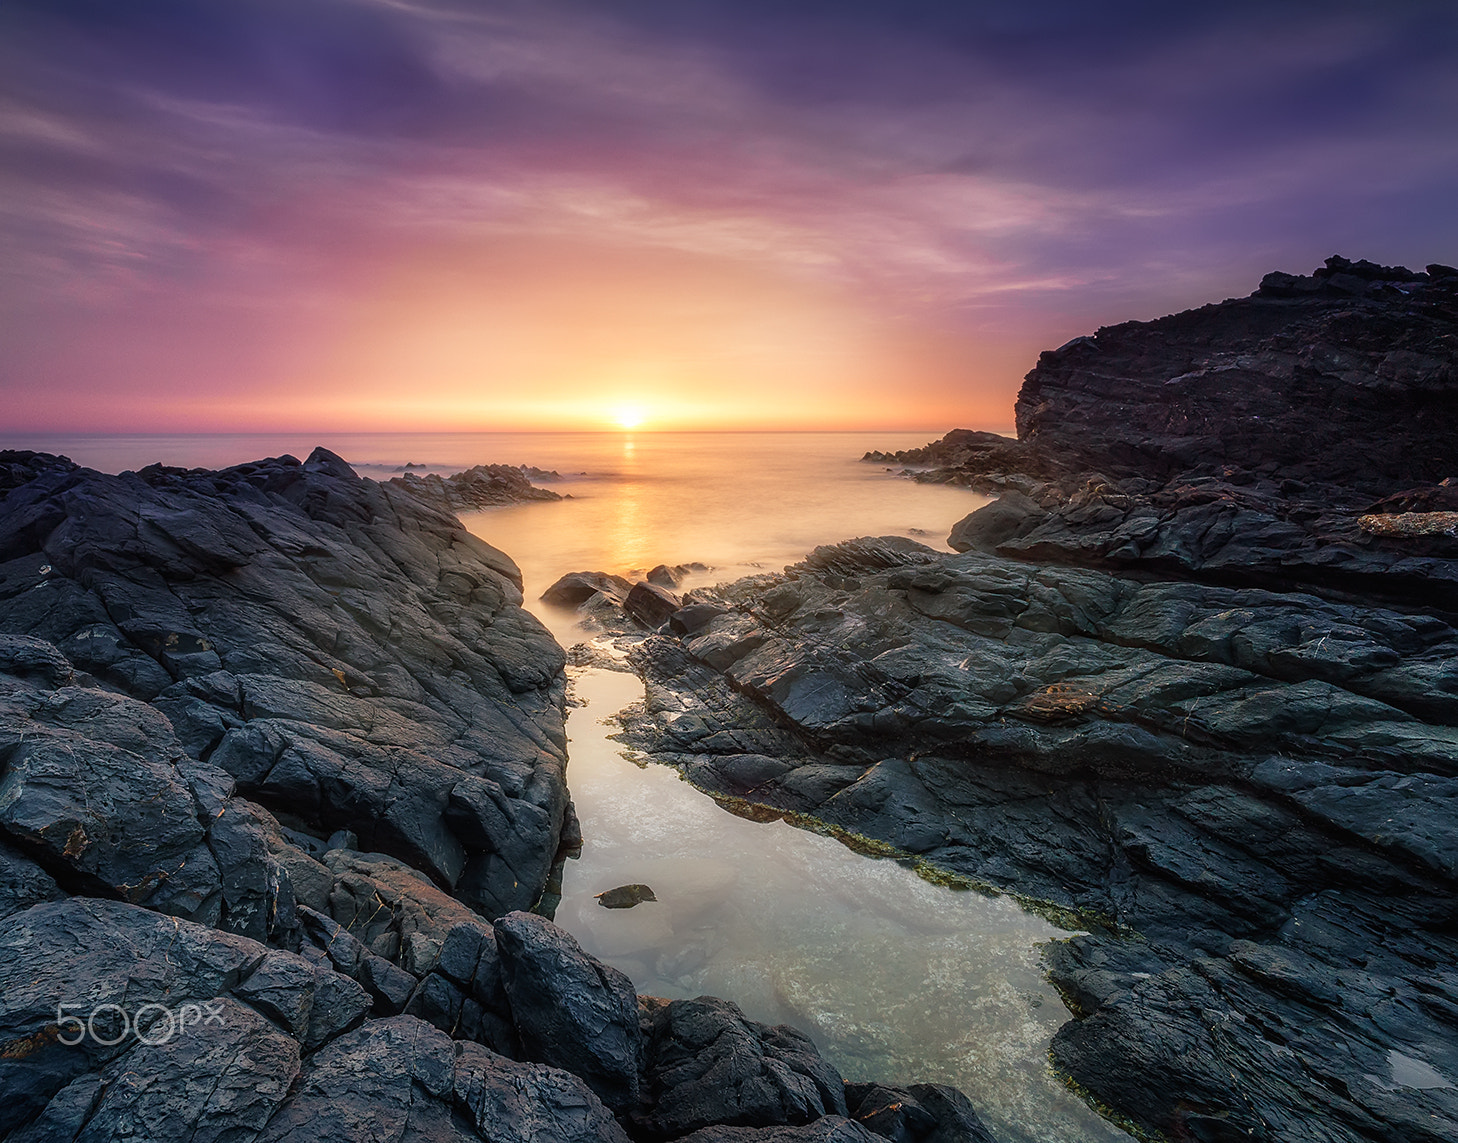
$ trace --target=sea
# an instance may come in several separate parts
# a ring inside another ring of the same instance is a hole
[[[792,1024],[806,1032],[849,1080],[950,1083],[966,1092],[995,1138],[1005,1143],[1110,1143],[1130,1137],[1097,1115],[1049,1069],[1048,1043],[1070,1014],[1044,975],[1044,948],[1070,933],[1012,899],[933,885],[904,864],[854,853],[832,839],[779,822],[753,822],[730,814],[667,768],[637,761],[612,739],[614,713],[645,696],[630,673],[573,667],[568,779],[586,839],[581,855],[566,866],[556,919],[591,953],[625,971],[641,993],[676,998],[708,994],[732,998],[755,1021]],[[526,465],[556,474],[536,481],[565,497],[464,514],[467,528],[512,557],[523,571],[525,602],[564,645],[593,638],[570,614],[539,603],[541,591],[566,572],[589,570],[633,575],[659,564],[703,564],[688,586],[783,569],[819,545],[867,535],[906,535],[941,551],[952,524],[987,501],[963,488],[917,483],[862,455],[925,445],[945,430],[841,433],[445,433],[6,436],[0,446],[58,453],[100,471],[119,472],[153,463],[213,468],[326,446],[371,479],[387,479],[405,472],[449,474],[482,463]],[[658,899],[618,911],[601,907],[595,895],[625,884],[648,884]]]

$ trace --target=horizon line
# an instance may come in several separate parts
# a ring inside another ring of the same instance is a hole
[[[946,433],[962,428],[1004,434],[1009,430],[1016,436],[1015,426],[984,428],[958,424],[949,429],[930,427],[876,427],[841,429],[786,428],[699,429],[677,428],[645,429],[483,429],[460,430],[440,429],[410,430],[286,429],[264,430],[74,430],[54,429],[0,430],[0,446],[10,437],[67,437],[106,438],[129,437],[258,437],[297,436],[365,436],[580,435],[629,437],[651,435],[859,434],[868,433]]]

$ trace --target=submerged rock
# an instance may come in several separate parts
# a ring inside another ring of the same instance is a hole
[[[595,896],[602,907],[613,909],[630,908],[644,902],[656,902],[657,898],[649,886],[641,884],[633,884],[613,888]]]

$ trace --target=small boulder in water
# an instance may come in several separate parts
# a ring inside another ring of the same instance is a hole
[[[652,889],[645,884],[632,884],[614,888],[595,896],[602,907],[614,909],[630,908],[645,901],[656,901],[657,899]]]
[[[674,589],[680,587],[690,574],[706,572],[710,570],[706,565],[698,562],[670,566],[661,564],[648,571],[645,577],[647,582],[663,587]]]
[[[622,577],[606,573],[585,571],[565,574],[545,591],[541,597],[542,601],[565,608],[576,608],[599,594],[620,605],[632,590],[633,584]]]

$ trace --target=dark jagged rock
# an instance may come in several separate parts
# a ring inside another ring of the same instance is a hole
[[[5,699],[16,738],[5,750],[12,796],[3,828],[18,841],[50,852],[93,892],[104,885],[132,901],[199,870],[186,856],[203,840],[198,821],[179,810],[190,796],[179,766],[201,758],[231,775],[248,796],[322,835],[349,828],[364,846],[406,859],[489,914],[531,904],[546,881],[565,807],[562,652],[520,605],[519,574],[510,560],[409,494],[359,478],[339,458],[318,449],[305,465],[286,457],[216,472],[149,469],[115,478],[32,456],[8,462],[32,476],[0,500],[0,628],[31,640],[0,650],[11,684]],[[81,684],[47,693],[73,665]],[[63,804],[82,788],[92,791],[85,806]]]
[[[436,474],[419,475],[409,472],[388,481],[436,508],[450,514],[531,501],[554,501],[564,499],[559,493],[531,485],[531,479],[555,479],[559,474],[545,472],[539,469],[504,465],[479,465],[443,478]]]
[[[1116,325],[1040,358],[1019,395],[1016,409],[1019,440],[1056,455],[1069,471],[1145,477],[1234,466],[1252,472],[1266,465],[1285,478],[1381,493],[1446,478],[1458,444],[1458,420],[1453,414],[1458,382],[1453,359],[1458,328],[1458,282],[1333,257],[1313,279],[1320,288],[1309,297],[1269,297],[1264,288],[1252,296],[1148,322]]]
[[[538,916],[518,912],[501,919],[495,927],[505,991],[528,1058],[565,1069],[583,1078],[610,1109],[624,1113],[634,1110],[638,1101],[642,1048],[635,991],[626,975],[585,955],[572,937]]]
[[[646,582],[635,584],[624,603],[625,611],[647,628],[654,629],[663,625],[682,605],[679,597],[667,589],[652,583]]]
[[[489,1140],[493,1143],[585,1143],[589,1140],[627,1143],[621,1128],[581,1080],[560,1070],[508,1060],[476,1044],[454,1045],[442,1032],[408,1016],[374,1021],[335,1040],[304,1065],[297,1088],[260,1136],[260,1142],[394,1140]]]
[[[0,919],[45,902],[62,899],[65,895],[55,881],[38,863],[7,844],[0,842]]]
[[[961,429],[921,451],[938,468],[916,476],[1024,498],[974,525],[976,536],[953,538],[1015,559],[1089,565],[1216,582],[1315,589],[1458,610],[1454,570],[1458,541],[1444,529],[1364,527],[1359,519],[1375,499],[1393,498],[1375,511],[1442,510],[1458,444],[1458,278],[1335,258],[1294,292],[1265,285],[1254,295],[1147,322],[1110,326],[1043,355],[1023,386],[1017,403],[1018,441],[980,447]]]
[[[1334,260],[1308,281],[1268,279],[1256,296],[1151,322],[1113,327],[1043,355],[1018,398],[1018,442],[959,433],[918,455],[869,459],[943,467],[936,476],[1001,496],[954,527],[951,557],[892,538],[832,545],[782,574],[691,594],[686,603],[720,610],[639,643],[631,659],[649,684],[645,710],[627,720],[625,740],[709,789],[775,812],[808,813],[846,836],[865,835],[946,873],[1076,910],[1089,932],[1054,948],[1049,967],[1077,1017],[1054,1038],[1054,1062],[1103,1104],[1165,1138],[1384,1141],[1458,1136],[1457,869],[1453,807],[1458,791],[1458,548],[1442,523],[1458,430],[1458,276]]]
[[[469,1115],[483,1138],[499,1143],[627,1143],[628,1135],[580,1078],[559,1069],[509,1060],[469,1043],[456,1048],[455,1087],[456,1105]]]
[[[63,1090],[77,1082],[94,1088],[86,1103],[104,1118],[136,1116],[142,1108],[178,1103],[170,1113],[195,1124],[210,1109],[181,1099],[182,1089],[219,1084],[233,1093],[212,1110],[224,1118],[237,1115],[259,1130],[286,1093],[301,1051],[288,1030],[271,1030],[267,1022],[280,1010],[309,1013],[318,990],[316,974],[299,958],[243,938],[118,902],[76,898],[37,906],[10,918],[0,945],[0,1083],[8,1098],[0,1106],[0,1133],[26,1123],[58,1098],[57,1117],[75,1102]],[[363,1012],[334,1006],[335,1025],[319,1029],[320,1041],[335,1035]],[[219,1016],[202,1005],[231,994],[237,1001]],[[250,991],[260,970],[271,980],[268,989]],[[272,998],[252,1009],[242,1006],[265,990]],[[254,1055],[240,1064],[235,1058],[245,1041]],[[277,966],[282,960],[298,966],[287,980]],[[128,1032],[121,1013],[141,1027]],[[39,1133],[35,1138],[60,1138],[60,1133]]]
[[[850,1117],[865,1128],[896,1143],[994,1143],[993,1135],[989,1134],[966,1097],[956,1089],[945,1085],[919,1084],[904,1090],[876,1084],[846,1084],[846,1095]]]
[[[882,1137],[871,1133],[859,1124],[839,1116],[827,1116],[803,1127],[781,1126],[761,1128],[716,1126],[703,1128],[683,1137],[684,1143],[877,1143]]]
[[[805,1124],[828,1115],[845,1116],[844,1083],[835,1068],[821,1057],[806,1036],[786,1026],[770,1027],[747,1020],[734,1004],[711,996],[693,1000],[645,1001],[643,1019],[646,1048],[644,1073],[651,1110],[633,1117],[637,1129],[645,1138],[670,1140],[714,1124],[755,1127]]]

